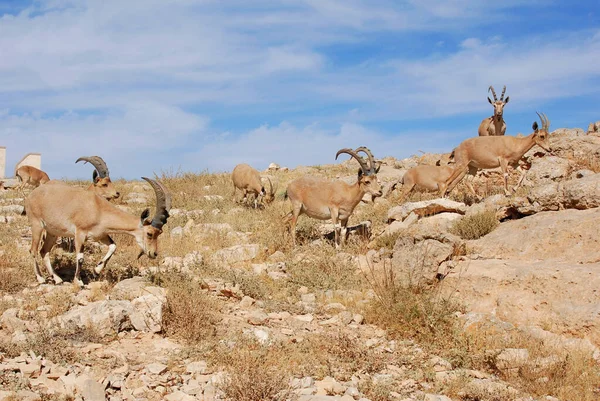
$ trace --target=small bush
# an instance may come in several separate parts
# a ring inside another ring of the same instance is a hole
[[[219,387],[225,395],[226,399],[238,401],[282,401],[290,398],[292,394],[289,382],[288,372],[273,360],[268,347],[258,346],[252,347],[244,347],[234,351],[227,368],[228,376]]]
[[[167,335],[177,337],[192,343],[198,343],[207,338],[215,336],[215,326],[218,321],[217,312],[220,308],[218,301],[201,289],[199,284],[186,275],[171,272],[161,280],[167,290],[166,302],[163,308],[163,329]]]
[[[450,232],[464,239],[471,240],[477,239],[493,231],[499,224],[494,211],[492,210],[488,210],[470,216],[466,216],[460,219],[452,225]]]

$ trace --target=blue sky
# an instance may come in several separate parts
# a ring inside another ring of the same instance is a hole
[[[597,1],[506,0],[501,2],[410,0],[283,0],[279,1],[211,0],[78,0],[0,1],[0,146],[7,146],[8,173],[26,152],[42,152],[42,167],[53,178],[90,178],[91,167],[73,163],[79,156],[100,155],[107,161],[112,177],[132,178],[168,170],[201,171],[229,171],[238,163],[247,162],[262,170],[271,162],[289,166],[333,163],[337,149],[367,145],[377,157],[391,156],[402,158],[422,151],[445,152],[475,134],[481,120],[493,113],[486,99],[488,86],[493,84],[499,95],[504,84],[511,99],[504,111],[508,134],[530,133],[536,110],[548,114],[552,127],[584,127],[600,118],[600,6]]]

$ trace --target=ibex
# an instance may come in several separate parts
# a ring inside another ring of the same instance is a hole
[[[345,153],[349,154],[359,162],[360,168],[357,183],[349,184],[341,180],[331,181],[321,178],[306,176],[292,181],[287,188],[287,195],[291,202],[293,210],[284,217],[284,222],[289,223],[292,237],[292,243],[296,245],[296,234],[295,229],[299,215],[304,213],[310,217],[321,220],[331,219],[335,226],[335,245],[337,249],[340,245],[340,231],[342,231],[342,242],[345,242],[347,223],[355,208],[365,194],[369,193],[375,197],[382,196],[381,187],[377,179],[375,165],[371,152],[366,147],[361,147],[354,150],[347,148],[341,149],[336,154],[336,161],[340,154]],[[361,151],[367,154],[369,166],[357,153]],[[342,224],[339,232],[337,225],[338,221]]]
[[[116,199],[121,195],[114,186],[110,178],[108,169],[106,164],[102,158],[98,156],[91,156],[89,157],[81,157],[76,160],[76,164],[80,161],[88,162],[93,165],[95,169],[93,172],[93,182],[88,188],[88,190],[93,191],[100,196],[108,200]]]
[[[391,190],[394,190],[398,183],[403,183],[402,190],[400,196],[400,200],[404,200],[407,195],[415,188],[433,191],[441,191],[444,187],[446,180],[451,176],[454,169],[452,166],[448,166],[420,165],[409,169],[399,181],[393,185]]]
[[[48,175],[43,171],[32,166],[26,165],[18,167],[15,171],[15,175],[20,183],[16,188],[21,190],[27,185],[33,186],[34,188],[44,184],[50,180]]]
[[[488,92],[491,90],[494,99],[493,103],[488,95],[488,101],[494,108],[494,115],[483,120],[480,125],[478,130],[479,136],[491,136],[504,135],[506,130],[506,124],[503,118],[503,108],[509,101],[509,96],[507,96],[505,101],[504,98],[506,87],[505,85],[503,89],[500,100],[497,99],[493,86],[489,86]]]
[[[468,173],[474,177],[478,169],[491,169],[501,167],[504,179],[504,190],[506,195],[511,194],[508,190],[508,176],[507,169],[509,165],[518,169],[518,163],[524,155],[536,144],[548,152],[551,152],[549,137],[549,131],[550,122],[545,115],[536,112],[542,123],[542,128],[538,130],[538,125],[535,121],[532,126],[534,132],[525,137],[503,136],[475,137],[467,139],[454,149],[455,169],[451,176],[446,180],[444,188],[440,188],[440,195],[444,196],[451,191],[462,179]],[[515,191],[523,180],[525,174],[523,170]],[[467,180],[467,185],[473,194],[477,195],[471,184]]]
[[[86,240],[92,239],[108,246],[108,251],[102,260],[94,268],[95,273],[100,273],[116,250],[116,245],[109,235],[115,233],[123,233],[133,236],[141,249],[139,257],[145,254],[152,259],[157,258],[157,239],[167,221],[171,204],[171,197],[166,188],[159,182],[142,176],[153,188],[156,195],[156,211],[153,218],[149,219],[150,209],[145,209],[139,218],[120,209],[92,191],[59,183],[41,186],[34,190],[25,201],[25,207],[32,230],[32,242],[30,253],[34,260],[34,272],[39,283],[44,283],[46,279],[41,275],[37,257],[38,252],[55,283],[59,284],[63,281],[54,271],[50,262],[50,252],[58,237],[67,237],[74,238],[76,254],[76,268],[74,281],[81,286],[80,269],[83,263],[83,246]]]
[[[236,189],[240,189],[243,193],[243,198],[242,202],[247,202],[248,194],[252,194],[255,196],[254,201],[254,206],[256,209],[261,201],[268,203],[272,202],[274,198],[274,189],[271,180],[267,178],[270,189],[268,193],[265,189],[261,179],[260,173],[255,169],[247,164],[237,164],[232,172],[233,190],[233,201],[236,202]]]

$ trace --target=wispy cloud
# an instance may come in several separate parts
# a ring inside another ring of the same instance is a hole
[[[72,166],[78,155],[101,154],[119,169],[111,168],[116,174],[128,177],[171,167],[228,169],[242,161],[264,166],[274,160],[288,165],[330,162],[337,149],[347,146],[369,145],[377,154],[403,156],[422,150],[440,150],[467,136],[491,110],[485,99],[488,85],[507,86],[511,101],[506,116],[511,134],[521,129],[509,119],[530,124],[534,108],[591,118],[592,110],[573,99],[584,96],[597,102],[600,96],[600,33],[588,11],[580,10],[570,18],[581,22],[577,29],[562,29],[560,24],[548,23],[562,17],[557,4],[550,0],[489,2],[469,0],[436,1],[348,0],[249,1],[180,0],[168,2],[156,0],[37,0],[24,7],[0,8],[0,98],[0,143],[9,147],[9,163],[14,163],[26,151],[43,151],[44,168],[51,169],[54,176],[82,176]],[[531,18],[542,6],[545,17],[532,28]]]

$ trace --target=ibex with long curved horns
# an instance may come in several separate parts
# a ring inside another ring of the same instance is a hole
[[[507,169],[509,165],[516,169],[519,169],[518,163],[521,159],[533,146],[538,145],[547,152],[551,152],[549,137],[550,122],[544,113],[540,114],[536,112],[543,124],[540,130],[536,121],[531,128],[535,131],[526,137],[502,136],[474,137],[464,141],[454,149],[455,168],[452,174],[440,189],[440,195],[444,196],[451,191],[462,179],[468,173],[473,177],[479,169],[491,169],[501,167],[504,179],[504,190],[506,195],[511,194],[508,190],[508,174]],[[526,171],[522,171],[516,189],[521,184]],[[467,180],[467,185],[473,194],[477,195],[471,184]]]
[[[357,160],[360,166],[357,182],[353,184],[349,184],[341,180],[331,181],[321,178],[306,176],[292,181],[287,188],[287,195],[291,202],[293,210],[284,217],[284,222],[289,223],[292,236],[292,243],[296,245],[296,236],[295,229],[299,215],[303,213],[312,218],[323,220],[331,219],[335,226],[335,244],[338,248],[340,244],[340,234],[342,234],[342,243],[345,242],[347,222],[356,206],[362,199],[365,194],[369,193],[375,197],[382,196],[381,187],[377,179],[375,165],[373,156],[367,148],[361,147],[354,150],[347,148],[339,150],[336,154],[336,161],[340,154],[344,153],[348,154]],[[361,151],[368,155],[368,165],[357,153]],[[337,226],[338,220],[341,224],[341,231]]]
[[[87,189],[93,191],[100,196],[108,200],[116,199],[121,195],[116,189],[111,180],[109,175],[109,171],[106,164],[102,158],[98,156],[91,156],[89,157],[81,157],[76,160],[76,164],[81,161],[88,162],[93,165],[95,169],[93,173],[93,183]]]
[[[45,279],[40,272],[37,256],[38,252],[57,285],[63,280],[55,273],[51,265],[49,253],[59,237],[69,237],[74,238],[76,254],[76,268],[74,281],[81,286],[80,269],[83,262],[83,246],[86,240],[92,239],[108,246],[108,252],[95,268],[95,273],[100,273],[116,250],[116,245],[109,235],[116,233],[123,233],[133,236],[141,249],[139,257],[145,254],[152,259],[157,258],[157,239],[167,221],[171,204],[171,197],[166,188],[159,182],[142,176],[153,188],[156,195],[156,211],[153,218],[149,219],[150,209],[146,209],[142,212],[141,217],[137,217],[120,209],[92,191],[89,191],[57,182],[52,185],[44,185],[34,189],[24,203],[32,230],[32,242],[30,253],[34,260],[34,272],[39,283],[44,283]]]
[[[504,135],[506,131],[506,124],[503,118],[503,108],[509,101],[509,97],[508,95],[504,101],[504,96],[506,89],[505,85],[501,94],[500,100],[497,99],[493,86],[489,86],[488,91],[491,91],[494,99],[493,103],[488,95],[488,101],[494,108],[494,115],[485,119],[481,123],[478,130],[479,136],[491,136]]]

